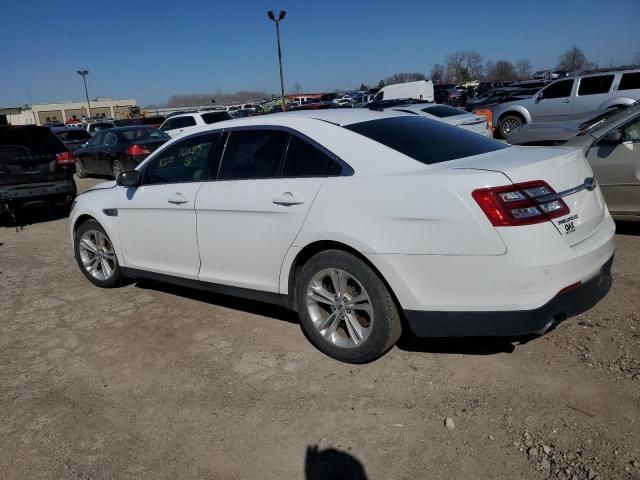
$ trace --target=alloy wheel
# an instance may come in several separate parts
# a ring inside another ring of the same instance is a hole
[[[307,288],[307,297],[306,301],[308,312],[314,326],[326,340],[336,346],[344,348],[353,348],[362,345],[370,334],[374,318],[373,306],[369,295],[361,283],[352,274],[340,269],[332,268],[322,270],[313,276]]]
[[[81,236],[79,244],[79,252],[82,264],[87,272],[93,277],[98,280],[103,281],[109,280],[113,275],[117,266],[117,261],[113,247],[107,236],[103,233],[97,230],[88,230]]]

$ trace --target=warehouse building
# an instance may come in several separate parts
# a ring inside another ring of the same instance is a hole
[[[14,107],[0,108],[0,125],[10,124],[15,125],[43,125],[49,122],[59,122],[64,123],[68,120],[89,117],[87,102],[64,102],[62,103],[40,104],[25,105],[21,107]],[[118,119],[129,118],[130,107],[136,106],[136,99],[116,99],[98,98],[90,101],[91,116]]]

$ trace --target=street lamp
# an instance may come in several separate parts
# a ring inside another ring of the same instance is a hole
[[[281,89],[281,97],[282,109],[284,112],[286,108],[284,90],[283,73],[282,64],[282,59],[280,42],[279,27],[279,22],[285,19],[286,11],[280,10],[277,19],[273,11],[266,12],[269,19],[275,22],[277,39],[278,55]]]
[[[86,77],[89,73],[89,71],[87,70],[77,70],[77,73],[81,76],[82,76],[84,84],[85,92],[88,110],[89,116],[90,119],[92,117],[91,110],[88,93],[86,81]]]

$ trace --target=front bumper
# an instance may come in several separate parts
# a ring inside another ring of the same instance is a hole
[[[404,310],[404,314],[410,329],[417,337],[451,337],[474,336],[517,336],[544,332],[555,323],[589,310],[607,294],[611,287],[611,269],[613,256],[601,268],[597,275],[574,289],[557,295],[541,307],[532,310],[510,311],[456,311],[458,312]]]

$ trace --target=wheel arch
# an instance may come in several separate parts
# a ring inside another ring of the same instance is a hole
[[[299,251],[291,263],[288,274],[287,283],[287,295],[289,306],[292,310],[296,311],[296,294],[295,283],[301,269],[307,261],[317,254],[327,250],[340,250],[351,254],[366,264],[381,280],[389,292],[401,316],[404,325],[404,320],[400,303],[393,289],[378,267],[368,258],[357,249],[343,242],[332,240],[318,240],[308,244]]]
[[[101,223],[93,216],[85,213],[78,216],[75,220],[73,224],[73,233],[75,234],[80,225],[90,220],[94,220],[99,223]]]

